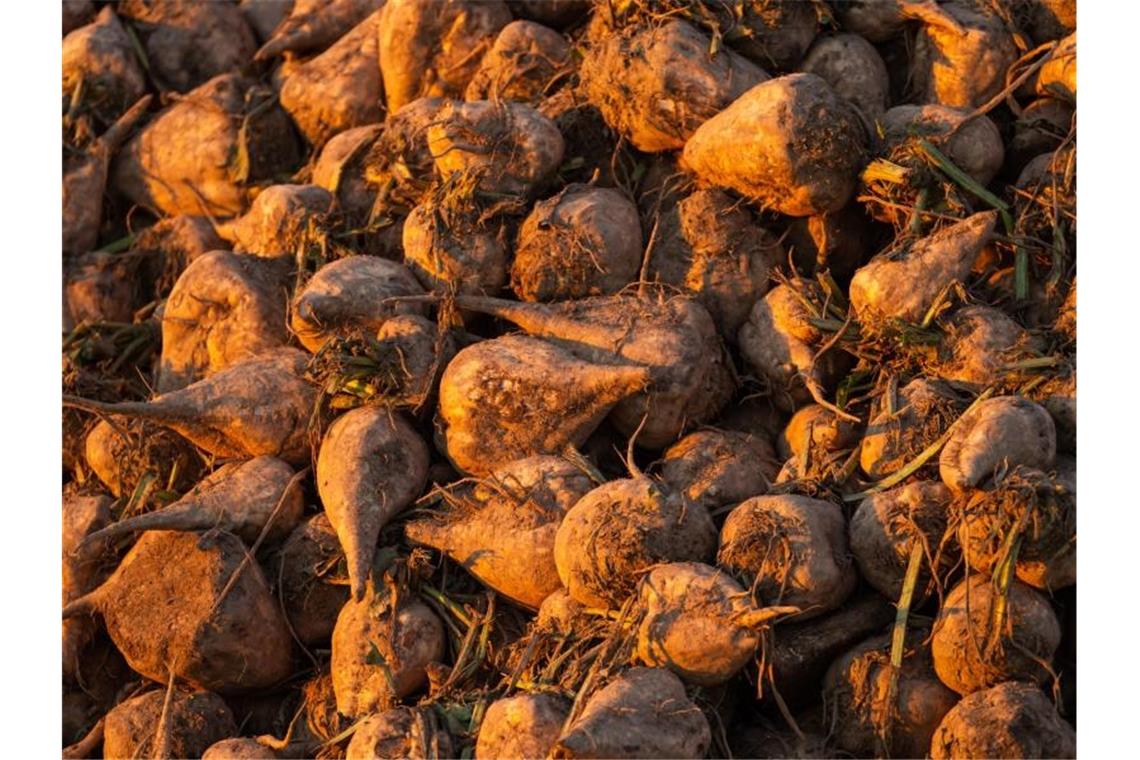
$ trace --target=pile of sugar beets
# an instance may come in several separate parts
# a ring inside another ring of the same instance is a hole
[[[1075,8],[1069,0],[241,0],[63,0],[63,737],[64,757],[344,758],[1071,757],[1075,752]]]

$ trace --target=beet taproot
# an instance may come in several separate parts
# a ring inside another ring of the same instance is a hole
[[[697,705],[690,701],[680,680],[664,668],[633,667],[619,675],[590,697],[583,710],[566,728],[550,752],[552,758],[702,758],[711,743],[711,731],[707,720]]]
[[[884,114],[889,105],[889,79],[886,65],[872,44],[858,34],[840,34],[817,38],[798,67],[800,71],[817,75],[829,84],[837,95],[854,104],[871,123]]]
[[[145,75],[135,55],[128,33],[112,8],[105,5],[92,23],[79,27],[64,37],[62,55],[62,79],[63,111],[67,113],[89,108],[104,123],[110,124],[146,93]]]
[[[642,255],[642,233],[635,205],[616,189],[571,184],[553,197],[537,203],[520,226],[511,273],[512,290],[524,301],[559,301],[617,293],[637,277]]]
[[[288,340],[285,319],[287,296],[285,270],[260,258],[226,251],[216,251],[196,258],[183,272],[170,292],[162,317],[162,348],[156,384],[157,391],[162,394],[180,390],[198,381],[276,348],[285,346]]]
[[[746,322],[739,328],[737,340],[741,355],[747,364],[766,383],[773,402],[781,409],[789,411],[815,397],[820,397],[824,389],[831,388],[849,364],[846,355],[837,350],[818,352],[825,341],[823,333],[814,323],[820,316],[802,296],[803,291],[822,304],[822,291],[814,282],[799,279],[773,288],[754,304]]]
[[[808,216],[839,210],[850,200],[856,188],[857,174],[864,162],[867,136],[854,107],[839,97],[824,80],[812,73],[786,75],[754,86],[696,129],[683,148],[682,163],[702,180],[735,191],[763,207],[791,216]]]
[[[571,67],[570,48],[565,38],[546,26],[531,21],[517,20],[504,26],[481,61],[478,69],[467,85],[464,95],[465,100],[508,100],[536,104],[556,82],[567,75]]]
[[[985,5],[964,0],[940,3],[940,11],[954,19],[959,29],[950,28],[942,22],[926,24],[915,38],[912,76],[924,102],[971,109],[982,105],[1004,88],[1006,71],[1017,60],[1018,52],[1013,37],[1000,17]]]
[[[648,252],[647,279],[674,286],[690,294],[708,310],[725,341],[733,342],[756,301],[766,293],[774,264],[786,258],[779,240],[758,223],[748,210],[718,189],[697,189],[674,204],[667,204],[659,216],[654,217],[650,231],[656,230],[652,247]]]
[[[359,718],[376,711],[389,709],[427,683],[426,665],[441,660],[445,653],[446,639],[443,623],[426,605],[414,598],[402,598],[395,602],[390,595],[374,592],[370,587],[362,599],[350,599],[340,611],[332,636],[332,655],[330,665],[337,710],[349,718]]]
[[[954,492],[981,485],[994,475],[998,467],[1013,467],[1019,465],[1045,470],[1051,469],[1056,459],[1056,433],[1052,418],[1043,407],[1020,396],[1000,396],[985,400],[962,416],[939,456],[939,468],[943,480]]]
[[[340,209],[352,224],[362,224],[367,222],[376,201],[377,190],[365,180],[364,159],[373,143],[377,140],[384,128],[382,124],[371,124],[344,130],[332,137],[324,144],[312,169],[311,183],[323,188],[334,196]]]
[[[484,480],[450,487],[443,497],[448,510],[405,523],[405,535],[414,542],[433,547],[448,555],[489,587],[518,603],[536,610],[548,595],[561,587],[554,557],[555,536],[566,512],[596,485],[587,473],[571,462],[554,456],[540,455],[512,462],[498,468]]]
[[[91,535],[87,541],[108,540],[128,533],[152,530],[179,531],[202,531],[217,529],[234,533],[250,545],[254,544],[265,531],[265,539],[276,544],[293,531],[300,519],[304,504],[302,494],[294,481],[294,469],[284,462],[271,456],[260,456],[243,463],[226,465],[212,473],[182,498],[170,505],[154,511],[123,519]]]
[[[208,453],[223,457],[277,456],[293,464],[309,459],[308,423],[316,401],[316,389],[303,378],[307,359],[303,353],[291,348],[281,348],[237,364],[179,390],[160,395],[149,401],[106,403],[64,395],[64,405],[94,412],[147,420],[174,430]],[[265,388],[274,388],[274,393],[265,395]]]
[[[287,115],[273,100],[273,94],[266,88],[236,74],[224,74],[211,79],[166,108],[123,148],[113,166],[112,185],[132,202],[166,215],[191,214],[235,215],[245,209],[246,185],[291,171],[299,161],[299,148]]]
[[[500,1],[447,0],[441,4],[422,0],[388,0],[383,8],[379,26],[379,54],[385,94],[389,111],[397,112],[406,104],[420,97],[460,97],[479,67],[481,59],[491,49],[498,33],[513,20],[506,4]]]
[[[452,289],[459,293],[496,295],[507,284],[509,248],[504,227],[492,222],[481,222],[470,209],[453,207],[449,204],[428,201],[415,207],[404,221],[402,236],[404,263],[424,287],[437,292]]]
[[[274,185],[261,191],[245,214],[218,226],[218,234],[231,243],[234,251],[267,258],[287,256],[301,264],[308,252],[304,246],[319,244],[319,233],[325,227],[333,210],[334,198],[330,192],[314,185]]]
[[[913,323],[921,322],[939,294],[954,283],[964,281],[981,251],[993,234],[998,216],[995,210],[975,214],[915,242],[906,248],[881,253],[855,272],[850,284],[849,297],[856,314],[864,326],[885,328],[893,319]]]
[[[62,192],[63,256],[84,254],[96,248],[103,212],[103,197],[108,181],[108,174],[112,159],[145,114],[152,96],[146,95],[136,102],[82,154],[65,162]]]
[[[910,555],[916,542],[922,547],[923,557],[915,587],[915,599],[921,602],[950,569],[957,557],[953,547],[945,545],[946,532],[950,523],[951,492],[941,483],[936,481],[916,481],[866,497],[856,509],[849,522],[849,540],[852,553],[863,577],[873,587],[889,599],[897,600],[902,592]]]
[[[426,130],[427,144],[438,174],[444,180],[474,176],[479,192],[531,198],[561,164],[564,153],[564,141],[556,126],[538,111],[520,103],[493,101],[446,101]]]
[[[933,735],[929,750],[930,756],[936,760],[971,757],[1006,758],[1075,758],[1077,749],[1075,731],[1058,713],[1052,701],[1035,685],[1010,681],[967,696],[948,712]]]
[[[765,493],[774,481],[779,469],[779,464],[772,446],[766,438],[742,432],[713,429],[703,429],[687,435],[665,451],[661,469],[662,480],[692,501],[701,504],[710,510],[738,503],[751,497]]]
[[[858,580],[856,569],[848,551],[845,521],[841,510],[832,503],[797,495],[759,495],[744,501],[729,514],[721,530],[717,564],[753,590],[763,604],[799,607],[801,620],[838,608],[854,590]]]
[[[956,586],[942,600],[931,643],[935,670],[943,683],[964,696],[1010,680],[1035,681],[1042,685],[1052,676],[1047,668],[1061,641],[1060,623],[1048,600],[1036,590],[1015,580],[1011,582],[1004,594],[995,588],[988,577],[974,574]]]
[[[736,386],[723,345],[706,310],[696,302],[684,297],[667,297],[663,291],[649,291],[642,295],[619,294],[551,304],[520,303],[497,299],[461,296],[456,300],[460,307],[511,321],[531,335],[551,340],[584,360],[604,364],[635,364],[648,368],[651,380],[645,391],[618,401],[609,417],[617,429],[628,436],[639,429],[638,444],[650,448],[663,448],[676,440],[687,428],[712,420],[726,404]]]
[[[1075,460],[1065,457],[1057,460],[1057,472],[1049,474],[1026,467],[1015,467],[990,487],[963,495],[960,501],[962,513],[958,529],[958,538],[966,564],[979,573],[989,573],[1008,556],[1006,544],[1012,534],[1020,537],[1014,570],[1019,581],[1048,592],[1076,584],[1076,481]]]
[[[290,317],[291,328],[304,347],[315,354],[332,337],[343,331],[358,327],[372,332],[379,329],[387,319],[397,314],[422,314],[423,305],[415,302],[388,301],[393,298],[422,295],[424,291],[410,271],[401,264],[372,256],[356,255],[336,260],[323,266],[294,297]]]
[[[860,463],[862,470],[869,476],[876,479],[883,478],[902,468],[927,447],[935,442],[953,424],[965,407],[958,395],[947,384],[918,377],[897,391],[888,387],[872,407],[870,418],[861,442]]]
[[[202,534],[151,530],[142,535],[111,577],[99,587],[63,608],[64,619],[97,612],[102,616],[109,635],[134,671],[163,684],[171,674],[190,685],[225,694],[268,687],[285,680],[292,671],[292,641],[286,624],[261,570],[237,536],[219,531]]]
[[[527,693],[495,700],[487,709],[480,726],[475,749],[476,760],[512,757],[546,757],[559,737],[571,707],[570,702],[560,695],[553,693]]]
[[[709,687],[727,682],[752,659],[760,642],[760,629],[770,625],[783,615],[798,612],[796,607],[758,608],[752,604],[746,590],[720,569],[696,562],[677,562],[658,565],[644,576],[638,588],[638,606],[643,615],[637,630],[636,660],[646,665],[668,668],[688,683]]]
[[[191,0],[125,0],[117,4],[116,10],[122,16],[130,20],[139,37],[151,74],[164,88],[186,93],[219,75],[239,70],[250,63],[256,50],[256,41],[253,32],[235,3],[202,3]]]
[[[559,576],[573,598],[586,605],[605,609],[619,607],[634,590],[640,573],[661,562],[705,561],[711,559],[716,547],[716,531],[705,507],[689,501],[678,492],[641,475],[635,478],[611,481],[595,488],[578,500],[565,515],[555,537],[554,556]]]
[[[569,445],[580,446],[618,402],[643,390],[650,381],[651,371],[644,366],[587,361],[559,346],[537,338],[513,335],[477,343],[460,351],[448,365],[441,378],[436,433],[437,446],[459,470],[480,477],[509,462],[538,454],[559,454]]]
[[[167,694],[161,690],[154,690],[123,702],[106,715],[102,757],[108,758],[165,757],[199,757],[215,742],[237,733],[237,727],[231,710],[219,696],[208,691],[186,692],[175,688],[167,703]]]
[[[682,20],[671,20],[658,26],[632,27],[626,32],[608,35],[590,47],[581,66],[582,87],[589,101],[600,110],[607,123],[644,153],[680,149],[701,124],[713,117],[755,85],[768,79],[768,75],[756,65],[729,49],[723,48],[710,57],[711,38]]]
[[[281,546],[276,577],[285,615],[298,639],[307,647],[327,642],[331,636],[337,615],[349,598],[347,583],[347,566],[338,537],[326,514],[322,512],[312,516],[297,527]]]
[[[300,53],[327,48],[342,38],[371,14],[383,7],[383,0],[294,0],[292,7],[285,10],[284,17],[270,29],[271,33],[255,54],[254,60],[262,61],[287,53]],[[379,31],[373,28],[374,35]]]
[[[353,598],[358,601],[363,598],[379,534],[384,525],[419,496],[426,482],[429,454],[427,447],[416,431],[398,415],[379,407],[360,407],[340,416],[327,430],[321,444],[316,466],[317,487],[327,515],[345,551]]]
[[[381,11],[377,10],[363,19],[322,53],[290,69],[280,88],[280,103],[311,145],[319,147],[340,132],[380,121],[383,117],[383,88],[378,57],[378,30]],[[342,1],[332,7],[346,4]]]
[[[932,736],[944,717],[958,702],[959,697],[940,682],[934,672],[929,646],[922,640],[929,631],[911,629],[904,640],[901,667],[896,670],[891,663],[891,637],[884,634],[865,641],[836,660],[829,669],[824,682],[824,701],[836,721],[835,742],[839,748],[859,757],[924,757],[929,749]]]
[[[85,496],[73,493],[65,493],[62,508],[62,572],[63,606],[67,605],[91,591],[103,580],[106,544],[86,541],[89,537],[111,523],[111,499],[104,495]],[[95,634],[95,626],[92,621],[81,618],[64,619],[62,630],[62,658],[64,679],[71,681],[80,672],[79,659],[81,651]]]
[[[446,729],[439,725],[439,720],[431,709],[405,707],[401,706],[365,717],[357,725],[346,750],[346,760],[373,760],[377,758],[398,758],[410,760],[440,760],[454,756],[452,739]]]

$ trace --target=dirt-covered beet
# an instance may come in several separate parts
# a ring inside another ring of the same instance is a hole
[[[596,484],[581,467],[559,457],[540,455],[511,462],[497,469],[482,481],[462,482],[447,489],[442,496],[444,507],[442,511],[414,519],[405,524],[405,532],[409,539],[444,552],[491,588],[520,604],[537,609],[544,599],[561,587],[554,556],[555,536],[566,512]]]
[[[929,749],[930,757],[940,760],[962,757],[1015,758],[1070,758],[1076,756],[1076,736],[1073,727],[1060,716],[1051,699],[1035,685],[1010,681],[967,696],[948,712],[934,733]]]
[[[729,514],[721,531],[717,564],[740,579],[764,604],[800,607],[799,620],[813,617],[838,607],[854,590],[858,580],[856,569],[848,551],[845,521],[841,510],[832,503],[797,495],[764,495],[745,500]]]
[[[736,385],[722,342],[707,311],[694,300],[657,289],[647,289],[642,294],[625,293],[550,304],[518,303],[499,299],[459,297],[460,307],[506,319],[530,334],[553,341],[584,360],[609,365],[636,365],[649,369],[649,382],[644,391],[618,401],[609,419],[626,436],[638,431],[637,443],[648,448],[663,448],[676,440],[686,429],[712,420],[727,403]]]
[[[996,210],[978,213],[908,245],[881,253],[855,272],[850,285],[849,298],[862,325],[886,330],[895,319],[915,324],[921,322],[937,297],[954,283],[965,281],[978,256],[993,234],[998,218]]]
[[[286,53],[318,51],[329,47],[345,36],[372,13],[382,7],[384,0],[295,0],[289,3],[281,2],[274,3],[270,0],[268,4],[277,6],[278,18],[270,28],[257,30],[265,42],[257,52],[255,60],[265,60]],[[246,4],[259,0],[245,0]]]
[[[328,641],[332,633],[337,613],[348,600],[347,570],[342,549],[335,531],[324,513],[318,513],[300,524],[281,546],[275,579],[279,588],[284,611],[294,633],[303,644],[310,646]]]
[[[160,395],[149,401],[108,403],[68,396],[64,398],[65,405],[92,412],[110,414],[151,421],[175,431],[206,452],[223,457],[278,456],[293,464],[309,459],[308,423],[316,400],[316,388],[303,378],[308,357],[302,352],[291,348],[280,348],[239,363],[179,390]],[[276,391],[267,398],[263,389],[272,387]]]
[[[131,533],[151,530],[202,531],[215,529],[232,532],[251,546],[263,539],[274,545],[284,539],[299,522],[304,505],[302,492],[296,487],[294,470],[286,463],[274,457],[262,456],[243,462],[223,465],[201,481],[178,501],[150,512],[125,518],[91,536],[88,540],[104,540]]]
[[[426,132],[428,148],[441,179],[457,181],[472,177],[478,190],[486,194],[529,197],[561,165],[564,149],[563,138],[554,123],[531,107],[518,103],[494,101],[448,102],[439,109]]]
[[[935,104],[922,105],[899,105],[885,112],[880,121],[883,132],[884,147],[888,154],[905,164],[910,162],[904,151],[910,150],[917,140],[923,139],[933,142],[958,167],[985,186],[994,178],[1002,167],[1005,151],[1001,135],[993,121],[985,115],[974,115],[967,109]]]
[[[959,28],[953,29],[942,23],[927,23],[916,37],[912,70],[916,88],[925,102],[970,109],[980,106],[1000,91],[1005,86],[1005,73],[1019,55],[1012,35],[1000,17],[984,4],[965,0],[953,0],[941,5],[941,10],[955,21]]]
[[[666,669],[635,667],[624,672],[594,694],[560,736],[551,753],[553,758],[636,758],[641,757],[702,758],[711,743],[711,731],[707,720],[697,705],[690,701],[680,680]]]
[[[512,288],[523,301],[557,301],[617,293],[637,277],[642,257],[642,233],[636,207],[628,198],[615,189],[572,184],[553,197],[538,203],[520,226],[511,273]]]
[[[883,478],[902,468],[927,447],[936,441],[956,420],[965,407],[963,400],[946,384],[918,377],[900,389],[887,388],[873,406],[861,445],[860,464],[865,474],[876,479]]]
[[[503,27],[490,50],[484,55],[477,71],[468,84],[464,94],[465,100],[510,100],[534,104],[542,99],[548,89],[557,86],[558,79],[564,79],[571,69],[570,48],[565,38],[546,26],[531,21],[517,20]]]
[[[687,435],[665,451],[661,469],[662,480],[673,488],[682,492],[685,497],[711,510],[743,501],[753,496],[766,493],[779,471],[779,463],[772,445],[766,438],[744,432],[713,429],[704,429]]]
[[[680,149],[702,123],[714,116],[753,86],[768,79],[768,75],[756,65],[729,49],[723,47],[710,57],[711,39],[693,26],[681,20],[671,20],[660,25],[642,28],[631,27],[626,31],[596,40],[587,51],[581,67],[582,86],[591,103],[601,111],[607,123],[643,152],[656,152]]]
[[[127,31],[110,6],[105,6],[92,23],[78,28],[63,39],[62,90],[64,112],[89,108],[103,123],[110,124],[144,95],[146,88],[144,73],[135,56]]]
[[[936,368],[937,375],[944,379],[974,386],[980,389],[1000,378],[1006,382],[1014,381],[1018,376],[1016,366],[1020,363],[1040,356],[1044,347],[1043,342],[1000,309],[978,305],[959,309],[944,324],[947,336],[939,350],[939,361]]]
[[[699,127],[684,145],[683,164],[705,182],[732,189],[763,207],[791,216],[808,216],[841,209],[853,195],[866,148],[867,135],[854,107],[839,97],[824,80],[813,74],[794,74],[773,79],[753,87]]]
[[[188,692],[174,689],[167,706],[167,695],[161,688],[124,701],[107,714],[104,727],[103,758],[165,757],[200,757],[211,744],[238,733],[232,711],[219,696],[208,691]]]
[[[166,683],[170,673],[192,686],[228,693],[274,686],[292,673],[292,640],[277,603],[258,564],[250,561],[248,551],[237,537],[226,532],[196,533],[149,531],[143,534],[112,576],[98,588],[64,608],[64,617],[100,613],[112,640],[134,670],[159,683]]]
[[[416,98],[433,96],[460,97],[479,67],[481,59],[491,49],[498,34],[512,19],[506,4],[500,1],[448,0],[442,3],[424,3],[417,0],[389,0],[384,6],[379,25],[379,54],[385,94],[389,111],[395,112]]]
[[[280,89],[281,106],[290,116],[311,145],[319,147],[340,132],[380,121],[383,117],[382,96],[383,92],[378,55],[378,30],[381,11],[375,11],[321,54],[289,70]]]
[[[336,333],[362,327],[371,332],[379,329],[387,319],[397,314],[423,314],[424,306],[414,300],[400,302],[399,297],[421,295],[424,291],[410,271],[401,264],[377,257],[361,255],[343,258],[325,265],[312,277],[293,299],[290,320],[291,328],[304,347],[315,354]]]
[[[638,627],[635,658],[643,664],[668,668],[687,682],[708,687],[727,682],[751,660],[760,641],[760,629],[785,614],[797,612],[795,607],[759,609],[753,606],[745,589],[728,575],[717,568],[697,562],[678,562],[659,565],[645,574],[638,588],[637,604],[642,617]]]
[[[110,524],[112,500],[104,495],[85,496],[75,493],[65,493],[62,506],[62,604],[65,606],[94,589],[105,577],[106,544],[101,542],[87,542],[88,537]],[[62,628],[62,657],[64,678],[70,681],[80,672],[80,653],[96,633],[94,622],[83,617],[64,620]]]
[[[512,757],[546,757],[559,737],[571,707],[570,702],[562,696],[552,693],[528,693],[496,700],[487,709],[480,727],[475,750],[475,757],[484,759]]]
[[[369,715],[356,724],[355,730],[346,750],[346,760],[372,760],[376,758],[403,758],[409,760],[440,760],[454,756],[453,742],[445,727],[441,726],[438,718],[430,708],[413,708],[401,706]]]
[[[980,485],[993,477],[999,466],[1008,468],[1020,465],[1050,471],[1056,459],[1056,433],[1052,418],[1044,407],[1019,396],[1000,396],[983,401],[962,416],[939,456],[939,468],[943,480],[952,490],[959,491]]]
[[[365,406],[353,410],[337,418],[323,435],[316,463],[316,478],[318,490],[327,515],[345,551],[353,598],[359,601],[364,595],[380,531],[392,518],[419,496],[425,485],[430,456],[426,445],[414,428],[400,415],[379,406]]]
[[[361,600],[350,599],[340,611],[332,636],[331,673],[338,711],[347,717],[357,718],[395,706],[398,701],[414,693],[427,683],[426,665],[443,659],[446,645],[445,630],[438,616],[421,601],[403,596],[394,601],[390,594],[373,592],[371,587]]]
[[[382,124],[370,124],[341,131],[325,143],[312,168],[312,183],[325,189],[335,197],[341,210],[352,223],[359,224],[367,221],[376,199],[377,190],[367,182],[364,176],[364,159],[370,147],[384,130]]]
[[[160,393],[180,390],[195,382],[274,348],[284,346],[288,340],[285,319],[287,301],[286,270],[262,258],[223,251],[216,251],[197,258],[184,270],[171,291],[163,312],[163,340],[156,389]]]
[[[860,503],[849,522],[849,538],[851,549],[862,575],[870,585],[888,598],[897,601],[902,591],[910,556],[917,541],[923,550],[915,594],[920,601],[932,590],[933,584],[949,571],[957,556],[954,545],[947,545],[946,535],[951,516],[951,493],[942,483],[935,481],[917,481],[869,496]]]
[[[959,694],[968,695],[1009,680],[1035,681],[1043,685],[1051,676],[1047,668],[1061,641],[1060,623],[1047,598],[1033,588],[1013,580],[1004,594],[995,589],[988,576],[974,574],[953,588],[942,601],[931,644],[935,669],[940,680]]]
[[[245,209],[245,185],[293,170],[300,160],[299,148],[287,115],[273,100],[271,90],[236,74],[223,74],[203,84],[164,110],[124,147],[113,166],[112,185],[133,202],[166,215],[195,214],[234,215]]]
[[[1074,459],[1059,456],[1054,474],[1023,467],[1014,468],[989,487],[964,494],[957,502],[961,512],[958,534],[964,558],[971,568],[980,573],[988,573],[1009,555],[1007,544],[1011,536],[1020,536],[1014,571],[1021,581],[1049,593],[1076,583],[1076,472]]]
[[[251,63],[256,49],[256,41],[253,32],[235,3],[200,3],[193,0],[166,0],[160,3],[149,0],[125,0],[117,5],[117,12],[130,21],[142,43],[149,71],[163,87],[186,93],[219,75],[239,70]]]
[[[804,292],[822,304],[821,290],[815,282],[799,279],[773,288],[754,304],[746,322],[739,329],[737,340],[742,358],[766,385],[774,403],[782,409],[791,411],[833,385],[850,363],[842,351],[819,352],[826,339],[823,333],[814,323],[820,316],[802,296]]]
[[[871,123],[881,116],[889,105],[889,79],[886,66],[878,52],[867,40],[856,34],[841,34],[817,38],[799,66],[800,71],[814,74],[826,81],[839,96],[853,103]]]
[[[497,295],[507,283],[510,247],[505,226],[491,221],[484,221],[472,210],[457,204],[429,200],[413,208],[404,221],[402,235],[404,263],[426,289],[437,291],[453,290],[459,293]]]
[[[802,407],[793,415],[780,435],[776,437],[776,450],[782,461],[791,458],[801,459],[806,456],[816,458],[847,450],[859,442],[861,431],[857,423],[839,417],[832,411],[818,404],[809,404]]]
[[[606,364],[584,360],[565,349],[537,338],[511,335],[474,344],[460,351],[448,365],[441,377],[436,432],[436,446],[460,471],[475,475],[487,475],[499,466],[534,454],[561,454],[568,445],[581,446],[618,402],[643,390],[652,376],[648,368],[632,364]]]
[[[416,205],[431,185],[435,153],[428,146],[428,129],[437,123],[437,115],[451,100],[438,97],[421,97],[396,110],[390,110],[377,137],[370,143],[363,161],[365,181],[374,187],[374,192],[381,192],[409,207]]]
[[[891,638],[888,634],[873,637],[847,652],[833,663],[824,679],[824,702],[836,722],[835,741],[838,747],[857,757],[924,757],[930,745],[931,737],[944,717],[958,701],[959,697],[940,682],[934,672],[929,646],[923,641],[929,630],[911,629],[905,639],[901,667],[896,672],[891,663]]]
[[[603,608],[620,607],[636,586],[638,573],[662,562],[709,561],[716,547],[716,531],[705,507],[692,503],[669,487],[642,476],[605,483],[586,494],[566,514],[555,538],[554,555],[559,577],[574,599],[586,605]]]
[[[258,193],[246,214],[218,226],[217,232],[232,245],[234,251],[269,258],[288,256],[299,264],[304,262],[308,246],[319,246],[321,233],[325,231],[334,208],[334,197],[329,191],[314,185],[297,185],[287,184],[268,187]]]
[[[144,116],[152,98],[146,94],[136,102],[101,135],[82,150],[69,151],[65,157],[62,187],[62,220],[63,232],[62,249],[64,258],[87,253],[93,250],[98,242],[103,215],[103,196],[108,184],[108,174],[112,160]]]
[[[691,294],[709,311],[721,335],[728,341],[735,341],[738,329],[747,320],[753,304],[768,291],[773,266],[785,259],[784,251],[777,237],[761,226],[747,208],[721,190],[697,189],[674,204],[664,204],[659,213],[646,220],[654,243],[647,253],[646,279],[671,285]]]

